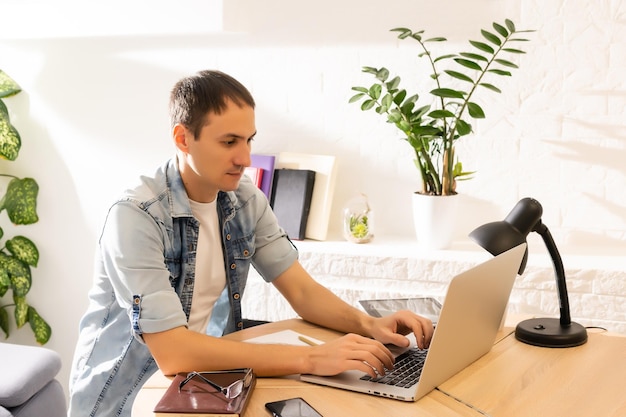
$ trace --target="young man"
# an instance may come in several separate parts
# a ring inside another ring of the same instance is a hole
[[[260,376],[306,373],[331,375],[350,369],[359,369],[372,375],[393,367],[393,357],[384,344],[408,345],[407,334],[413,331],[421,348],[429,344],[433,331],[432,322],[405,310],[385,318],[373,318],[348,305],[315,281],[299,264],[295,248],[279,225],[263,193],[242,176],[245,168],[250,165],[251,143],[256,133],[254,101],[248,90],[232,77],[217,71],[203,71],[177,82],[171,93],[170,106],[172,135],[177,154],[150,177],[142,177],[140,183],[126,192],[110,209],[100,239],[94,284],[89,294],[89,307],[80,324],[80,332],[70,379],[70,416],[130,416],[134,398],[146,379],[159,368],[166,374],[197,370],[217,370],[250,367]],[[315,347],[249,344],[227,340],[219,337],[243,327],[241,300],[250,264],[280,291],[297,313],[304,319],[349,334],[332,342]]]

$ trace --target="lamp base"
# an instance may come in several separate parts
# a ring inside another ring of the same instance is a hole
[[[578,346],[587,342],[587,331],[583,326],[577,323],[573,322],[567,327],[561,326],[559,318],[536,318],[522,321],[516,326],[515,335],[518,340],[525,343],[537,346],[543,347],[562,348]]]

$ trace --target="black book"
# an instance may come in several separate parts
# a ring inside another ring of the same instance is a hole
[[[305,236],[306,227],[310,209],[313,190],[315,179],[315,171],[309,170],[289,169],[285,168],[275,170],[270,204],[278,220],[279,225],[282,227],[290,238],[296,240],[303,240]]]

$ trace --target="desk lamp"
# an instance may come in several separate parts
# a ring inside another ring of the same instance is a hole
[[[495,256],[522,243],[526,242],[526,236],[532,232],[537,232],[542,238],[551,257],[554,267],[560,306],[560,319],[552,318],[535,318],[522,321],[516,326],[515,335],[518,340],[528,344],[544,347],[572,347],[584,344],[587,340],[587,330],[581,325],[571,321],[567,289],[563,263],[554,241],[547,227],[541,222],[542,208],[539,202],[531,198],[524,198],[518,202],[504,220],[485,224],[470,232],[469,237],[490,253]],[[527,248],[519,268],[518,275],[522,274],[526,266],[528,254]]]

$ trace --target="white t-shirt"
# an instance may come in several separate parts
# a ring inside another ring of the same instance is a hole
[[[226,287],[226,277],[224,266],[223,252],[217,212],[217,199],[210,203],[201,203],[190,200],[191,209],[195,217],[200,223],[196,256],[195,279],[191,309],[188,324],[189,329],[201,333],[205,333],[216,301],[220,296]]]

